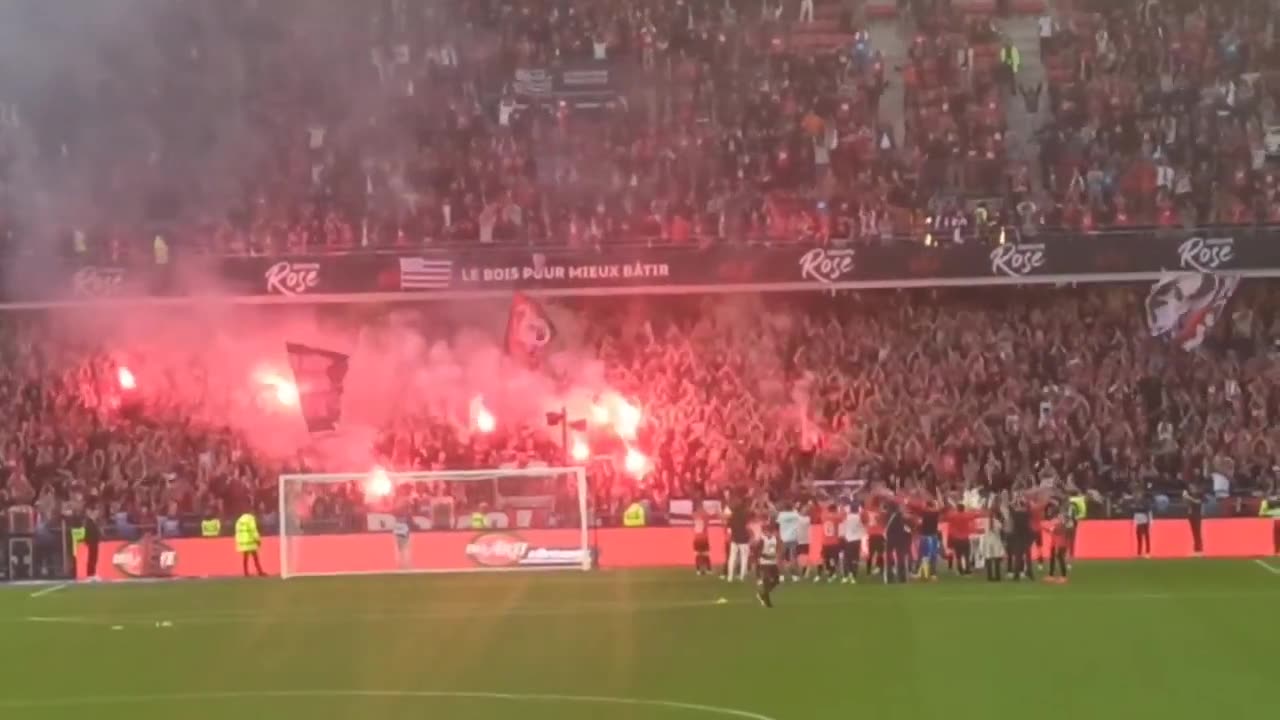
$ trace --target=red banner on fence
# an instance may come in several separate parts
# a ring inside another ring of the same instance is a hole
[[[386,573],[408,570],[464,571],[484,568],[581,566],[580,530],[574,529],[481,532],[441,531],[414,533],[406,554],[400,551],[391,533],[297,536],[288,539],[292,573],[303,574]],[[634,529],[610,528],[591,532],[602,568],[693,567],[692,529],[682,527]],[[241,560],[232,538],[167,539],[161,543],[163,577],[232,577],[242,574]],[[1258,557],[1276,554],[1280,521],[1265,518],[1208,519],[1203,522],[1204,555],[1208,557]],[[1077,559],[1121,559],[1135,556],[1134,524],[1123,520],[1092,520],[1081,524],[1076,543]],[[1189,557],[1193,553],[1190,526],[1186,520],[1157,520],[1152,529],[1152,556],[1159,558]],[[102,546],[99,575],[105,579],[126,579],[139,576],[138,543],[110,542]],[[260,550],[264,568],[271,574],[279,574],[279,538],[266,537]],[[723,528],[712,527],[712,561],[723,562]],[[81,545],[79,563],[83,572],[86,551]]]

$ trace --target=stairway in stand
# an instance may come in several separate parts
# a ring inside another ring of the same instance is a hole
[[[828,51],[851,46],[854,36],[852,30],[841,18],[847,4],[839,0],[815,0],[814,22],[798,22],[799,3],[788,4],[788,10],[794,14],[788,19],[791,23],[789,41],[792,48],[805,48],[817,51]]]

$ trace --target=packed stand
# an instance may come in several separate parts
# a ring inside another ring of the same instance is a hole
[[[1063,13],[1041,19],[1041,44],[1052,122],[1039,133],[1041,183],[1052,199],[1041,209],[1030,198],[1014,197],[1023,216],[1038,215],[1042,223],[1087,231],[1138,226],[1169,228],[1208,224],[1237,225],[1280,221],[1280,202],[1276,202],[1277,174],[1269,159],[1273,153],[1278,61],[1273,4],[1262,0],[1233,3],[1159,2],[1147,1],[1062,3]]]
[[[993,202],[981,213],[970,198],[1001,198],[1006,182],[1006,99],[1014,85],[1007,44],[990,18],[968,19],[961,11],[939,4],[933,12],[922,17],[908,52],[908,61],[903,73],[907,141],[917,159],[914,173],[920,197],[926,199],[926,216],[914,218],[913,225],[938,236],[938,241],[962,241],[974,235],[984,236],[1000,220],[989,212],[999,204]]]
[[[91,38],[71,19],[38,25],[15,9],[12,25],[72,56],[57,65],[64,80],[3,86],[6,219],[13,239],[51,235],[79,260],[117,263],[149,259],[156,248],[262,254],[486,243],[589,246],[612,242],[697,243],[729,238],[773,242],[891,236],[911,232],[927,207],[931,148],[900,149],[879,107],[890,71],[867,34],[843,19],[853,43],[832,53],[789,44],[792,16],[780,3],[635,0],[580,6],[551,3],[279,2],[207,0],[179,3],[145,0],[146,15],[112,21],[107,1]],[[985,73],[977,73],[972,98],[953,107],[957,133],[938,135],[918,119],[920,141],[960,142],[960,152],[989,152],[994,124],[978,108],[990,95]],[[88,11],[54,4],[46,11],[56,18]],[[48,198],[59,198],[60,213],[49,212]]]
[[[1275,286],[1258,285],[1238,294],[1231,319],[1220,323],[1210,349],[1190,354],[1148,336],[1142,317],[1140,288],[869,293],[830,299],[663,299],[592,303],[572,311],[585,328],[584,349],[604,364],[608,386],[641,409],[643,422],[627,444],[594,439],[589,478],[595,512],[609,523],[638,498],[661,510],[669,498],[715,497],[736,486],[784,497],[814,480],[877,480],[891,485],[945,489],[1026,487],[1045,483],[1086,489],[1103,504],[1139,487],[1174,498],[1188,487],[1218,494],[1222,512],[1234,512],[1233,497],[1275,491],[1280,407],[1280,305]],[[131,404],[115,383],[117,355],[50,331],[50,315],[5,317],[2,379],[4,468],[0,469],[0,505],[33,502],[45,516],[87,501],[97,505],[123,529],[176,525],[175,517],[225,517],[249,507],[273,515],[280,473],[338,471],[304,452],[268,455],[259,448],[266,433],[233,429],[228,418],[243,392],[202,383],[208,355],[192,354],[191,365],[167,375],[182,392],[153,388],[145,403]],[[396,415],[371,442],[373,458],[390,470],[447,470],[564,462],[557,431],[538,419],[519,425],[500,420],[493,434],[476,433],[447,413],[418,408]],[[322,512],[340,516],[362,505],[364,493],[354,484],[327,495]],[[637,447],[649,457],[649,469],[635,474],[621,459],[625,447]],[[412,491],[425,503],[458,485],[419,485]],[[461,510],[478,499],[455,498]]]

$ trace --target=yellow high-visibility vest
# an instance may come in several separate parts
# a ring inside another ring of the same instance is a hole
[[[1087,501],[1084,495],[1078,495],[1070,497],[1069,501],[1075,508],[1077,521],[1085,519],[1087,512]]]
[[[644,506],[640,502],[635,502],[626,508],[623,515],[623,523],[624,527],[643,527],[646,523],[646,514]]]
[[[235,539],[238,552],[244,553],[257,551],[260,543],[260,538],[255,517],[250,513],[245,513],[237,519],[235,527]]]
[[[201,535],[206,538],[219,536],[221,533],[221,521],[217,518],[203,520],[201,523]]]
[[[472,529],[485,529],[488,525],[486,514],[476,511],[471,514],[470,524]]]
[[[1016,74],[1020,67],[1020,52],[1016,46],[1010,45],[1000,49],[999,57],[1001,63],[1007,65]]]

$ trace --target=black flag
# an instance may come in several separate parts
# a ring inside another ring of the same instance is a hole
[[[298,394],[300,408],[309,433],[333,431],[340,421],[345,378],[349,368],[349,356],[336,352],[288,342],[286,348]]]

